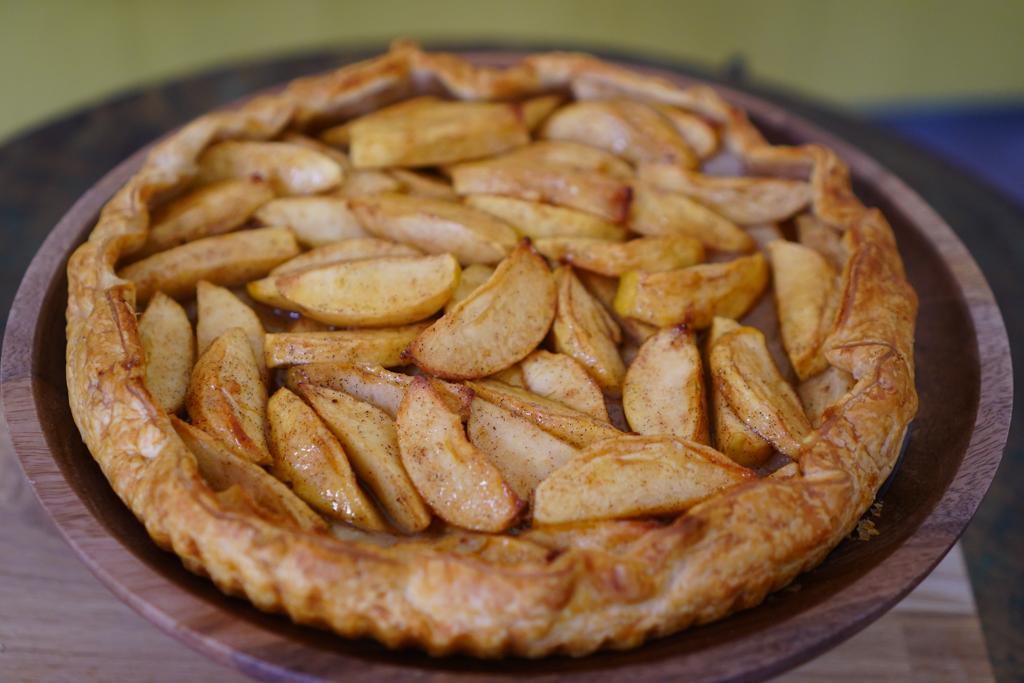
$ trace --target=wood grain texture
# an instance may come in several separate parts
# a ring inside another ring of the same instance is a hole
[[[886,212],[896,230],[912,282],[922,298],[917,359],[921,408],[904,461],[885,497],[885,513],[877,522],[881,535],[868,544],[843,543],[820,568],[800,579],[801,590],[772,597],[761,607],[726,620],[653,643],[635,652],[600,655],[578,661],[507,662],[499,666],[502,672],[531,674],[552,680],[576,677],[613,680],[625,675],[642,680],[685,674],[692,680],[730,680],[769,675],[808,658],[854,632],[890,607],[930,570],[963,529],[992,478],[1005,441],[1010,409],[1009,354],[1002,322],[983,277],[952,232],[916,195],[874,162],[830,136],[758,100],[733,92],[732,97],[749,111],[774,141],[820,141],[836,149],[852,166],[862,198]],[[268,678],[293,672],[363,681],[427,671],[468,680],[488,677],[495,667],[464,659],[432,660],[414,653],[388,653],[371,643],[345,641],[297,626],[220,595],[209,584],[184,572],[174,558],[155,549],[138,524],[118,502],[79,441],[68,415],[63,377],[63,259],[91,225],[100,204],[140,160],[135,157],[86,195],[50,236],[27,275],[13,309],[5,340],[2,389],[15,447],[40,499],[87,563],[107,585],[156,624],[223,661]]]

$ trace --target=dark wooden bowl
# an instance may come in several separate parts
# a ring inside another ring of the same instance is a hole
[[[621,653],[603,653],[580,659],[558,658],[486,662],[463,658],[434,659],[415,651],[390,652],[374,642],[348,640],[260,612],[246,602],[221,595],[209,581],[188,573],[174,555],[159,550],[114,493],[81,441],[68,409],[64,370],[67,256],[91,230],[101,206],[142,162],[145,151],[134,154],[88,191],[56,226],[32,262],[17,293],[6,330],[2,362],[2,397],[13,444],[38,498],[79,556],[113,592],[165,631],[214,658],[257,677],[269,679],[339,679],[361,681],[404,678],[477,680],[527,675],[546,680],[634,680],[747,681],[776,674],[810,658],[855,633],[889,609],[927,575],[962,533],[992,481],[1006,441],[1012,405],[1011,357],[1002,318],[981,272],[953,231],[914,192],[869,157],[814,126],[748,94],[723,88],[722,93],[747,110],[769,138],[778,143],[817,142],[833,147],[851,166],[858,194],[867,204],[881,208],[893,224],[911,281],[920,296],[916,354],[920,407],[902,463],[883,496],[883,514],[875,521],[880,534],[868,542],[845,540],[822,565],[755,609]],[[479,61],[506,62],[519,56],[513,53],[474,54]],[[684,84],[691,80],[683,75],[648,69]]]

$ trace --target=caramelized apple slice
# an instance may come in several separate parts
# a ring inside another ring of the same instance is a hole
[[[489,460],[501,473],[507,483],[521,499],[528,500],[539,483],[553,471],[573,458],[578,452],[576,448],[552,436],[524,418],[519,417],[487,401],[474,399],[467,427],[470,442],[486,454]]]
[[[186,399],[186,406],[193,425],[209,434],[232,453],[260,465],[271,464],[266,435],[266,414],[267,392],[260,374],[260,370],[245,332],[239,328],[231,328],[215,340],[200,357],[193,369]]]
[[[540,201],[588,212],[613,223],[621,223],[627,218],[631,194],[630,186],[621,181],[600,173],[578,170],[564,166],[545,165],[523,162],[507,162],[499,159],[455,166],[451,170],[453,185],[459,195],[490,194],[510,196],[531,201]]]
[[[199,183],[208,183],[224,179],[261,178],[270,183],[277,193],[284,195],[306,195],[326,191],[339,185],[344,175],[342,167],[333,160],[322,154],[302,146],[283,142],[264,142],[227,140],[210,146],[199,156]]]
[[[558,289],[557,311],[552,328],[555,349],[577,360],[588,372],[607,394],[620,395],[625,368],[617,347],[622,335],[618,326],[605,309],[589,293],[578,280],[569,266],[562,266],[554,273]]]
[[[267,409],[274,455],[273,462],[275,475],[290,484],[295,493],[312,507],[331,518],[346,522],[366,531],[376,532],[389,530],[387,524],[358,485],[344,450],[336,438],[312,409],[287,388],[281,388],[271,397]]]
[[[406,324],[424,319],[443,307],[451,296],[458,282],[460,270],[458,263],[451,254],[437,256],[385,257],[344,262],[278,276],[274,282],[279,293],[305,315],[318,321],[341,326],[372,327]]]
[[[260,206],[273,199],[274,193],[269,184],[258,179],[243,179],[222,181],[203,186],[161,207],[154,212],[145,245],[136,256],[143,257],[201,238],[229,232],[243,224]]]
[[[735,464],[714,449],[696,443],[670,437],[623,435],[618,438],[595,444],[546,478],[535,490],[533,518],[537,524],[552,524],[680,513],[724,489],[754,479],[753,473]]]
[[[818,374],[829,365],[820,348],[831,326],[835,305],[836,275],[824,257],[812,249],[792,242],[778,240],[769,244],[767,249],[772,266],[775,300],[783,344],[797,376],[802,380]]]
[[[427,373],[447,379],[466,379],[488,376],[519,361],[537,347],[547,333],[555,314],[556,298],[555,284],[545,262],[527,243],[522,243],[498,267],[491,278],[422,333],[410,347],[410,358]]]
[[[303,383],[324,387],[344,392],[381,410],[390,417],[395,418],[406,389],[413,380],[413,376],[389,371],[380,366],[366,365],[351,365],[328,363],[317,363],[290,368],[286,374],[286,385],[295,390]],[[470,406],[473,396],[472,391],[463,385],[450,383],[436,378],[429,378],[432,385],[449,408],[464,420],[468,419]]]
[[[476,531],[499,532],[511,526],[523,507],[523,503],[505,482],[500,473],[481,451],[468,440],[458,415],[450,411],[426,378],[417,376],[408,388],[397,417],[397,431],[402,461],[408,474],[420,493],[436,514],[449,523]]]
[[[768,269],[763,254],[757,253],[723,263],[702,264],[681,269],[656,273],[628,272],[621,278],[614,305],[620,315],[631,317],[661,327],[684,323],[694,329],[706,328],[715,316],[737,318],[749,309],[765,289],[768,282]]]
[[[748,467],[758,467],[768,460],[774,450],[772,444],[752,430],[733,412],[718,385],[711,381],[710,394],[714,427],[715,445],[717,449],[724,453],[737,464]],[[717,367],[711,354],[715,344],[726,334],[740,328],[740,324],[733,320],[719,317],[714,319],[707,338],[707,351],[709,374],[714,377]]]
[[[317,268],[338,263],[383,257],[404,256],[421,256],[423,252],[411,246],[369,237],[344,239],[312,249],[283,263],[272,270],[271,276],[297,272],[313,268]]]
[[[265,330],[256,313],[229,290],[201,280],[197,286],[197,319],[196,332],[198,349],[201,354],[218,338],[231,328],[241,328],[246,335],[264,381],[268,380],[268,373],[264,360],[264,340]]]
[[[269,474],[262,468],[232,454],[206,433],[172,416],[171,421],[178,434],[196,458],[199,473],[215,492],[223,492],[235,487],[241,489],[258,508],[274,519],[304,531],[327,531],[327,524],[283,483]]]
[[[630,211],[629,225],[632,230],[643,235],[676,235],[687,236],[698,240],[709,249],[746,252],[754,248],[755,242],[749,234],[729,220],[682,194],[660,189],[648,183],[636,182],[633,186],[634,193]]]
[[[626,239],[627,234],[625,229],[590,213],[553,205],[504,196],[483,194],[473,194],[465,198],[466,204],[496,216],[506,222],[521,234],[532,239],[551,237],[578,237],[620,241]]]
[[[619,279],[581,270],[576,275],[594,298],[598,300],[632,342],[639,345],[655,334],[659,328],[636,319],[619,315],[614,308],[614,301],[618,289]]]
[[[384,510],[399,529],[407,534],[421,531],[430,525],[431,514],[409,478],[402,464],[394,419],[375,407],[343,392],[324,387],[307,384],[298,384],[298,392],[315,410],[343,447],[356,474],[374,494]]]
[[[544,166],[562,166],[579,170],[601,173],[625,182],[630,181],[634,175],[632,167],[615,154],[593,146],[576,142],[557,140],[541,140],[503,155],[495,161],[522,163]]]
[[[349,130],[349,147],[352,163],[357,168],[374,168],[394,166],[418,167],[447,164],[489,156],[529,143],[529,133],[515,105],[506,103],[461,102],[421,99],[417,105],[367,115],[352,123]]]
[[[782,376],[771,357],[763,334],[754,327],[741,327],[721,336],[712,346],[710,356],[713,382],[736,416],[758,434],[769,441],[783,454],[794,457],[798,454],[800,442],[810,430],[810,424],[795,392]]]
[[[488,213],[452,202],[395,194],[380,194],[351,200],[356,214],[367,230],[379,237],[413,245],[425,252],[433,254],[453,253],[461,264],[483,263],[488,264],[496,263],[505,257],[515,246],[518,236],[510,226]]]
[[[542,136],[549,139],[572,141],[599,147],[620,156],[633,163],[656,162],[678,164],[687,168],[696,168],[698,160],[671,122],[654,108],[641,102],[622,99],[600,101],[579,101],[563,107],[548,118],[542,130]]]
[[[530,421],[553,436],[574,446],[580,447],[623,434],[606,421],[581,412],[561,403],[513,386],[494,380],[481,380],[467,383],[477,396]]]
[[[409,345],[426,327],[425,322],[411,325],[390,328],[296,333],[274,333],[265,335],[265,356],[268,368],[313,363],[336,363],[376,365],[391,367],[405,364],[403,353]]]
[[[676,165],[666,164],[644,164],[638,170],[638,179],[670,191],[682,193],[698,201],[728,219],[742,225],[778,222],[787,219],[807,206],[811,198],[811,187],[807,182],[778,178],[709,176],[689,171]]]
[[[143,304],[158,290],[176,299],[186,298],[194,295],[196,285],[201,279],[225,286],[235,286],[263,276],[272,268],[296,255],[300,251],[291,231],[281,228],[265,228],[254,230],[248,230],[200,239],[153,255],[124,267],[118,275],[135,283],[137,303]]]
[[[630,427],[637,433],[648,435],[668,435],[707,445],[709,437],[709,423],[705,399],[705,389],[702,362],[694,333],[683,327],[662,329],[642,345],[626,375],[623,388],[623,408]]]
[[[317,247],[343,240],[368,236],[344,198],[318,196],[316,197],[287,197],[273,200],[261,207],[255,214],[255,218],[265,225],[288,227],[295,235],[300,244],[306,247]]]
[[[597,239],[570,237],[543,238],[534,241],[535,248],[547,258],[566,263],[578,268],[609,276],[619,276],[628,271],[660,272],[695,265],[704,259],[704,250],[699,240],[680,235],[657,237],[644,237],[621,243]]]
[[[139,334],[145,357],[145,385],[157,404],[170,413],[175,413],[183,406],[195,357],[195,346],[192,327],[185,311],[177,302],[158,292],[139,320]]]
[[[533,393],[560,403],[604,421],[609,419],[604,397],[599,386],[580,363],[566,354],[554,353],[539,349],[522,360],[515,368],[518,374],[519,385],[512,381],[507,383],[523,387]]]

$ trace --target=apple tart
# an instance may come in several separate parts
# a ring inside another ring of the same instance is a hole
[[[304,623],[439,654],[545,656],[627,647],[754,606],[818,563],[852,530],[892,468],[916,406],[913,355],[916,302],[886,218],[854,197],[846,165],[826,147],[771,145],[740,110],[707,85],[684,87],[581,54],[538,54],[498,69],[401,42],[383,56],[290,83],[280,91],[201,117],[154,145],[144,164],[104,208],[92,233],[68,261],[67,380],[74,421],[115,491],[158,543],[225,591]]]

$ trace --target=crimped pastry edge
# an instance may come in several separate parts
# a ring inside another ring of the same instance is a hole
[[[85,441],[113,487],[159,545],[178,554],[190,570],[209,575],[223,591],[248,597],[260,609],[285,612],[296,621],[327,627],[345,636],[371,636],[392,647],[415,645],[437,655],[461,652],[483,657],[561,653],[583,655],[603,647],[623,648],[752,606],[822,560],[856,524],[894,464],[917,403],[913,374],[913,334],[917,300],[906,279],[892,232],[881,213],[864,207],[852,193],[847,167],[831,150],[818,146],[769,146],[743,113],[704,85],[685,88],[577,53],[533,54],[507,70],[478,67],[455,55],[424,52],[410,43],[398,43],[386,54],[327,74],[296,80],[278,94],[257,97],[241,107],[200,117],[154,147],[143,166],[104,208],[91,236],[68,261],[67,378],[72,413]],[[148,227],[150,202],[185,183],[195,174],[197,156],[211,142],[228,138],[271,139],[291,123],[301,125],[361,113],[410,94],[440,87],[462,99],[503,99],[567,87],[575,83],[626,96],[670,103],[718,123],[726,146],[759,173],[810,178],[815,215],[844,233],[849,257],[842,277],[839,313],[824,346],[829,363],[852,373],[857,382],[803,445],[797,477],[763,479],[730,489],[686,512],[668,525],[607,523],[609,542],[580,543],[561,552],[544,552],[542,534],[475,539],[477,551],[467,552],[428,538],[415,538],[387,547],[282,528],[255,512],[226,507],[200,478],[192,455],[146,390],[132,285],[115,276],[117,257],[142,245]]]

